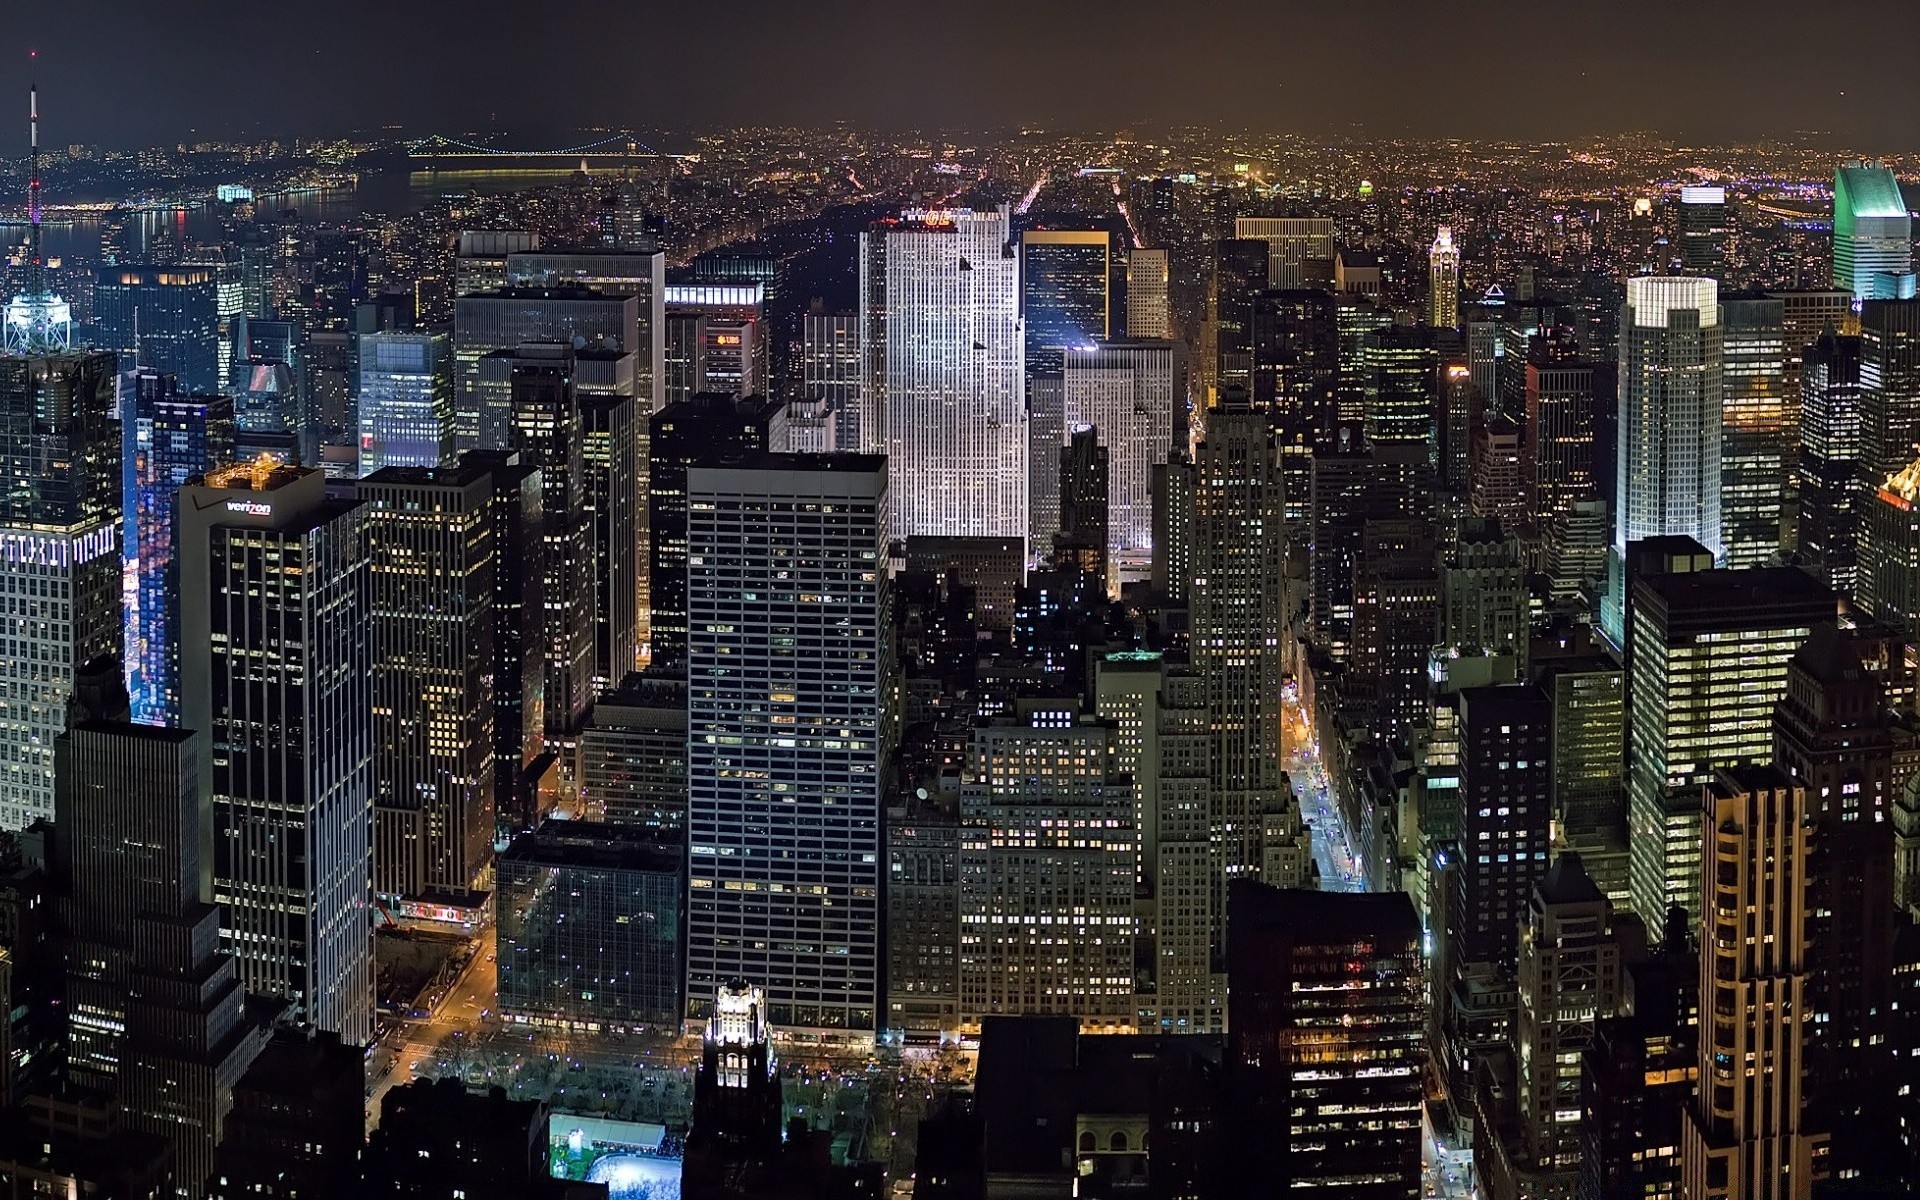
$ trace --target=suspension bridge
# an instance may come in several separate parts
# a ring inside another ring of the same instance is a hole
[[[535,169],[562,169],[577,164],[611,166],[644,162],[678,161],[690,156],[661,152],[628,132],[620,132],[577,146],[548,149],[519,149],[480,145],[439,134],[406,143],[407,157],[417,170],[444,167],[463,169],[508,169],[516,166]]]

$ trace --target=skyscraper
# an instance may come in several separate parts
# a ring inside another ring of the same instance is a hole
[[[455,443],[455,421],[450,344],[445,334],[389,333],[360,334],[357,340],[358,376],[356,389],[359,435],[359,474],[367,476],[385,467],[436,467],[450,463]]]
[[[1920,439],[1920,299],[1910,300],[1869,300],[1861,305],[1859,378],[1860,394],[1859,470],[1857,500],[1880,486],[1886,476],[1902,469],[1911,459]]]
[[[191,394],[219,393],[223,382],[219,368],[219,325],[217,285],[214,269],[203,267],[130,267],[103,267],[96,278],[93,297],[95,320],[104,349],[112,349],[129,365],[154,369],[177,376],[183,389]]]
[[[369,588],[367,599],[373,692],[374,884],[376,893],[390,899],[416,899],[427,893],[462,893],[478,887],[488,865],[494,829],[493,793],[495,696],[489,684],[494,655],[496,569],[493,477],[483,464],[467,460],[451,467],[388,467],[360,480],[354,492],[364,506]]]
[[[1121,265],[1115,261],[1114,235],[1105,229],[1027,228],[1020,232],[1020,297],[1026,371],[1032,375],[1060,373],[1063,353],[1108,339],[1116,334],[1114,282]]]
[[[1428,324],[1437,329],[1455,329],[1459,328],[1460,250],[1453,240],[1451,227],[1439,226],[1437,235],[1429,250],[1429,271]]]
[[[608,295],[634,297],[633,323],[619,341],[619,348],[633,355],[634,394],[642,403],[643,415],[656,411],[665,404],[663,380],[666,299],[665,256],[661,250],[630,245],[612,250],[588,251],[542,251],[536,236],[534,245],[507,254],[502,272],[507,286],[528,287],[578,286],[595,289]]]
[[[1911,220],[1902,190],[1892,170],[1881,162],[1856,160],[1837,168],[1833,188],[1833,286],[1851,291],[1856,305],[1865,300],[1911,298],[1914,294]]]
[[[1428,448],[1429,459],[1438,440],[1439,361],[1428,329],[1391,327],[1366,334],[1361,345],[1364,426],[1367,440],[1375,445],[1418,443]]]
[[[810,311],[804,316],[801,367],[803,395],[809,400],[824,404],[835,434],[830,449],[854,452],[877,452],[879,442],[872,415],[861,407],[859,319],[856,313]]]
[[[1858,495],[1861,446],[1862,397],[1860,383],[1860,338],[1827,334],[1807,350],[1802,368],[1797,480],[1800,500],[1799,552],[1838,593],[1851,594],[1855,590],[1859,528]]]
[[[0,659],[0,773],[0,829],[18,829],[54,813],[54,741],[63,728],[77,667],[121,644],[121,492],[120,433],[114,422],[114,358],[104,352],[0,357],[0,549],[0,602],[8,613],[7,650]]]
[[[1628,817],[1631,837],[1631,886],[1634,910],[1651,926],[1662,921],[1669,905],[1678,904],[1696,919],[1699,911],[1700,834],[1696,806],[1699,786],[1719,767],[1765,762],[1771,757],[1770,716],[1786,689],[1788,662],[1817,626],[1835,621],[1836,599],[1823,585],[1798,568],[1775,567],[1646,575],[1635,581],[1628,687],[1629,711]]]
[[[1720,300],[1723,348],[1723,400],[1721,462],[1721,516],[1726,565],[1736,567],[1762,565],[1778,557],[1782,506],[1788,479],[1789,396],[1787,390],[1784,302],[1752,293],[1722,294]]]
[[[618,293],[573,284],[551,287],[509,287],[463,295],[456,301],[453,344],[456,449],[504,449],[513,444],[511,384],[503,373],[482,377],[481,360],[494,352],[514,349],[525,342],[585,340],[585,344],[629,351],[628,338],[639,336],[639,298],[631,293]]]
[[[1170,272],[1168,250],[1135,246],[1128,256],[1126,283],[1127,304],[1125,334],[1129,338],[1166,339],[1173,335],[1169,299]]]
[[[1808,1041],[1814,1034],[1809,1003],[1810,857],[1817,836],[1809,819],[1806,788],[1772,767],[1721,770],[1706,787],[1696,835],[1708,849],[1698,867],[1697,891],[1701,901],[1699,1083],[1683,1134],[1682,1195],[1690,1200],[1809,1200],[1828,1173],[1828,1131],[1811,1118],[1805,1093]]]
[[[1012,246],[1008,210],[912,209],[861,234],[861,327],[863,331],[863,404],[878,415],[889,463],[892,534],[1027,537],[1027,443],[1017,247]]]
[[[1920,509],[1920,460],[1888,476],[1872,493],[1857,497],[1859,529],[1857,586],[1853,595],[1863,609],[1888,625],[1909,632],[1920,628]]]
[[[372,702],[364,507],[327,498],[323,473],[261,461],[208,473],[179,492],[182,726],[201,732],[200,794],[213,813],[213,898],[224,907],[222,942],[248,991],[285,1000],[294,1016],[361,1046],[372,1036],[374,977],[369,903],[371,847]]]
[[[1326,286],[1332,282],[1334,253],[1334,223],[1331,217],[1236,217],[1234,233],[1235,239],[1258,239],[1266,242],[1268,247],[1267,286],[1276,290]]]
[[[1110,490],[1108,501],[1109,551],[1115,562],[1137,569],[1150,562],[1153,546],[1149,478],[1152,466],[1187,443],[1185,347],[1175,342],[1125,341],[1070,347],[1064,353],[1064,422],[1067,430],[1091,425],[1108,453]]]
[[[1728,231],[1725,188],[1718,186],[1685,186],[1680,189],[1678,211],[1678,245],[1681,269],[1687,274],[1720,279],[1725,272],[1725,254]]]
[[[1535,684],[1470,688],[1461,693],[1461,863],[1456,873],[1448,940],[1458,962],[1511,965],[1532,886],[1547,873],[1551,818],[1551,752],[1552,705]]]
[[[613,687],[639,666],[639,581],[647,557],[638,530],[645,518],[644,481],[645,418],[639,415],[640,401],[625,393],[586,394],[589,383],[584,377],[594,364],[582,356],[582,393],[578,400],[582,422],[585,518],[588,524],[595,603],[593,685],[596,695]]]
[[[687,992],[689,1007],[703,1012],[726,980],[755,979],[768,991],[770,1015],[784,1024],[856,1031],[876,1029],[879,1013],[881,811],[895,735],[897,685],[891,595],[885,576],[889,494],[887,463],[876,456],[763,455],[736,466],[694,466],[688,471],[688,744],[690,891]]]
[[[173,376],[142,368],[122,398],[123,546],[124,658],[134,720],[144,723],[171,725],[178,719],[178,601],[174,494],[187,480],[232,459],[235,435],[232,401],[222,396],[180,396]]]

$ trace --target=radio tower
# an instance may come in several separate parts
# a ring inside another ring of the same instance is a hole
[[[7,303],[5,318],[5,351],[11,354],[38,355],[64,353],[71,347],[71,314],[70,305],[46,286],[41,227],[42,215],[38,149],[37,82],[30,84],[29,107],[30,150],[28,192],[30,229],[28,289]],[[37,62],[37,50],[29,54]]]

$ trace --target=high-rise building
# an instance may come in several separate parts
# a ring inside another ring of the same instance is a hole
[[[369,900],[373,705],[364,506],[328,498],[322,472],[262,462],[212,471],[179,492],[182,726],[201,732],[200,792],[213,814],[213,899],[224,907],[221,944],[235,958],[246,990],[287,1001],[291,1015],[361,1046],[372,1037],[374,978]]]
[[[1427,516],[1429,480],[1425,445],[1401,444],[1373,447],[1356,426],[1344,422],[1314,450],[1311,513],[1312,554],[1309,563],[1311,587],[1311,621],[1317,640],[1337,658],[1346,658],[1353,617],[1353,565],[1362,527],[1367,520]]]
[[[1817,626],[1834,622],[1837,602],[1828,588],[1795,567],[1647,574],[1635,581],[1628,676],[1629,718],[1628,810],[1631,841],[1631,885],[1634,909],[1651,928],[1663,921],[1669,905],[1679,904],[1693,921],[1699,914],[1701,845],[1697,809],[1698,789],[1718,767],[1767,762],[1771,756],[1770,717],[1787,686],[1787,664]]]
[[[733,391],[743,395],[764,394],[768,389],[768,328],[766,320],[766,287],[761,281],[736,281],[669,284],[666,289],[667,317],[672,326],[667,337],[680,343],[670,354],[681,372],[691,368],[698,390]]]
[[[1901,187],[1892,170],[1881,162],[1856,160],[1837,168],[1834,181],[1832,286],[1849,291],[1856,305],[1865,300],[1910,298],[1914,295],[1911,217]]]
[[[1720,186],[1688,186],[1680,188],[1678,210],[1678,246],[1681,270],[1687,274],[1719,279],[1724,275],[1728,224],[1725,188]]]
[[[892,536],[951,535],[1027,537],[1027,462],[1018,249],[1012,245],[1008,209],[994,211],[912,209],[861,234],[861,326],[863,333],[863,405],[877,414],[889,462]]]
[[[1268,255],[1267,287],[1286,289],[1326,286],[1332,282],[1334,257],[1334,223],[1331,218],[1311,217],[1235,217],[1235,239],[1257,239],[1267,243]]]
[[[1125,341],[1071,346],[1063,352],[1065,429],[1091,426],[1108,455],[1108,552],[1115,563],[1138,570],[1152,560],[1151,467],[1187,444],[1185,347],[1173,342]]]
[[[641,403],[625,389],[589,394],[591,370],[597,365],[585,356],[581,358],[578,402],[583,436],[584,518],[589,530],[590,573],[595,594],[592,685],[596,695],[615,686],[640,665],[639,645],[641,578],[649,556],[639,533],[646,514],[644,491],[646,418],[640,414]]]
[[[508,253],[503,266],[504,286],[519,287],[581,286],[611,295],[635,297],[634,323],[619,342],[619,348],[633,355],[633,393],[642,403],[643,417],[666,404],[660,375],[664,361],[666,286],[664,253],[655,247],[628,246],[612,250],[582,251],[542,251],[536,240],[534,245]]]
[[[1908,631],[1920,630],[1920,510],[1915,509],[1920,497],[1920,460],[1890,475],[1870,494],[1857,497],[1859,528],[1857,580],[1854,598],[1867,613],[1896,628]]]
[[[651,662],[665,665],[685,662],[687,639],[687,474],[692,466],[736,462],[760,453],[785,449],[784,408],[759,397],[741,397],[727,393],[703,393],[669,405],[651,418],[649,435],[648,504]]]
[[[1234,883],[1229,893],[1227,969],[1230,981],[1228,1076],[1235,1095],[1232,1118],[1241,1177],[1285,1193],[1366,1197],[1412,1197],[1420,1191],[1425,1028],[1421,925],[1405,893],[1350,894],[1278,889],[1247,881]]]
[[[881,443],[873,414],[863,409],[860,382],[859,315],[811,309],[804,317],[801,363],[802,391],[807,400],[823,404],[834,435],[828,450],[876,453]]]
[[[175,557],[175,492],[189,479],[232,458],[235,437],[232,401],[222,396],[180,396],[174,376],[141,369],[122,398],[123,546],[124,659],[134,720],[163,725],[176,723],[178,711],[177,563]]]
[[[359,436],[359,473],[367,476],[385,467],[438,467],[451,462],[455,441],[451,347],[444,333],[388,333],[360,334],[357,340],[358,373],[356,390]]]
[[[770,1013],[785,1024],[857,1031],[876,1029],[879,1012],[881,814],[895,735],[896,672],[891,594],[885,574],[889,495],[887,463],[876,456],[768,454],[735,466],[693,466],[688,473],[688,752],[690,887],[687,986],[688,1008],[704,1011],[721,983],[757,979],[768,989]]]
[[[1511,418],[1497,413],[1490,415],[1473,433],[1469,482],[1469,509],[1475,516],[1500,520],[1518,528],[1529,513],[1523,482],[1523,435],[1521,426]]]
[[[595,702],[588,727],[581,731],[578,775],[582,799],[591,811],[608,824],[652,830],[664,838],[684,838],[686,825],[687,691],[685,681],[654,671],[628,677],[617,690],[605,693]]]
[[[1322,289],[1263,292],[1253,301],[1250,332],[1251,376],[1250,396],[1254,409],[1266,412],[1279,437],[1289,528],[1297,542],[1304,543],[1309,511],[1312,448],[1334,422],[1341,365],[1337,296]]]
[[[494,352],[513,350],[524,343],[584,339],[584,344],[628,351],[628,337],[638,337],[640,302],[635,295],[573,285],[551,287],[508,287],[462,295],[456,300],[453,342],[456,449],[503,449],[513,445],[513,406],[510,381],[505,372],[493,372],[483,379],[482,360]]]
[[[1439,384],[1439,361],[1428,330],[1392,327],[1371,332],[1363,339],[1360,350],[1360,368],[1364,376],[1364,427],[1368,441],[1374,444],[1418,443],[1431,450],[1437,443]]]
[[[1433,529],[1425,520],[1385,519],[1364,522],[1354,560],[1354,615],[1349,671],[1354,696],[1371,702],[1375,728],[1386,738],[1404,737],[1425,713],[1428,671],[1440,621],[1440,591]]]
[[[1546,695],[1532,683],[1466,689],[1461,694],[1460,866],[1454,874],[1455,893],[1448,941],[1459,962],[1511,964],[1532,886],[1547,873],[1551,817],[1551,758],[1552,706]]]
[[[1461,256],[1459,247],[1454,243],[1451,227],[1441,225],[1429,251],[1429,290],[1427,314],[1429,325],[1437,329],[1457,329],[1460,324],[1459,292],[1460,288]]]
[[[1061,511],[1060,528],[1052,540],[1051,562],[1058,568],[1075,570],[1098,581],[1098,587],[1109,589],[1109,456],[1092,425],[1075,429],[1068,443],[1059,451]]]
[[[175,375],[189,394],[220,393],[223,381],[219,368],[219,322],[216,273],[212,268],[180,266],[158,267],[102,267],[95,281],[93,295],[94,316],[101,348],[114,351],[127,364]]]
[[[1578,855],[1564,852],[1534,884],[1523,919],[1518,948],[1518,1015],[1515,1031],[1520,1116],[1526,1153],[1536,1171],[1568,1173],[1580,1165],[1581,1067],[1583,1053],[1593,1042],[1596,1020],[1613,1015],[1621,1000],[1621,961],[1620,945],[1611,935],[1609,901],[1586,872]]]
[[[6,650],[0,660],[0,829],[19,829],[54,812],[54,750],[79,666],[121,644],[121,434],[114,421],[114,357],[103,352],[0,357],[0,552],[0,602],[6,613]]]
[[[1799,554],[1838,592],[1851,595],[1856,587],[1859,531],[1859,498],[1856,491],[1860,474],[1862,399],[1860,383],[1860,338],[1827,334],[1807,349],[1801,375],[1801,409],[1798,450]]]
[[[1808,813],[1806,787],[1770,766],[1722,769],[1704,789],[1704,811],[1696,816],[1696,836],[1707,849],[1699,866],[1700,928],[1698,1086],[1683,1134],[1681,1195],[1689,1200],[1809,1200],[1829,1173],[1829,1132],[1810,1110],[1805,1089],[1809,1041],[1817,1034],[1810,1017],[1811,854],[1818,836]]]
[[[1114,287],[1121,264],[1116,261],[1114,235],[1107,229],[1027,228],[1020,231],[1020,314],[1024,337],[1024,370],[1031,375],[1059,374],[1065,352],[1109,339],[1117,334]]]
[[[1871,495],[1888,475],[1905,468],[1920,441],[1920,299],[1912,300],[1869,300],[1860,307],[1860,443],[1856,503]]]
[[[1552,701],[1551,782],[1554,822],[1568,844],[1582,851],[1593,845],[1623,846],[1626,823],[1624,759],[1625,720],[1625,675],[1620,666],[1603,653],[1548,660],[1540,664],[1540,685]]]
[[[340,1037],[305,1028],[282,1028],[257,1056],[237,1087],[206,1193],[214,1200],[242,1200],[246,1197],[291,1200],[301,1197],[354,1195],[362,1187],[361,1160],[365,1136],[365,1057],[362,1048],[341,1043]]]
[[[1128,338],[1165,339],[1172,337],[1172,325],[1169,298],[1170,274],[1168,250],[1135,246],[1127,260],[1125,334]]]
[[[1721,446],[1723,426],[1723,358],[1717,283],[1711,279],[1643,276],[1629,279],[1620,322],[1619,406],[1614,500],[1616,515],[1602,615],[1602,629],[1615,645],[1625,645],[1625,561],[1628,544],[1637,540],[1672,535],[1694,538],[1718,558],[1724,553],[1721,508]]]
[[[1788,483],[1789,396],[1787,388],[1784,301],[1755,294],[1722,294],[1720,298],[1723,352],[1723,401],[1721,459],[1721,517],[1726,566],[1760,566],[1776,558],[1780,548],[1782,504]]]
[[[1213,374],[1203,380],[1203,402],[1210,406],[1233,389],[1252,390],[1252,314],[1260,296],[1271,289],[1269,270],[1270,245],[1258,238],[1219,239],[1215,244],[1208,324],[1202,337],[1202,370]],[[1211,341],[1212,354],[1205,353]]]
[[[477,459],[446,468],[388,467],[360,480],[354,492],[364,506],[369,585],[365,617],[369,624],[373,701],[374,889],[389,900],[471,891],[481,884],[489,863],[494,830],[493,788],[495,698],[493,688],[496,578],[494,480]]]
[[[1135,884],[1138,847],[1133,781],[1115,763],[1115,730],[1104,721],[1081,714],[1075,701],[1022,702],[1018,714],[976,727],[961,791],[959,954],[960,1020],[970,1030],[990,1015],[1067,1015],[1089,1032],[1132,1032],[1135,1028]]]

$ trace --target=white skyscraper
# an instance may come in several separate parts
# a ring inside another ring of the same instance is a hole
[[[690,468],[687,489],[689,932],[686,993],[697,1011],[729,980],[746,979],[764,987],[776,1024],[872,1032],[879,1022],[880,820],[895,724],[893,623],[886,575],[888,464],[878,456],[766,454],[736,466]]]
[[[1459,324],[1459,300],[1461,257],[1449,226],[1440,226],[1429,253],[1430,277],[1429,324],[1436,329],[1456,329]]]
[[[860,328],[863,334],[863,406],[875,415],[887,456],[893,493],[891,534],[1026,537],[1028,485],[1018,259],[1010,245],[1010,212],[1003,206],[995,212],[912,209],[861,234]]]
[[[1152,465],[1165,462],[1170,451],[1187,447],[1185,347],[1172,341],[1103,342],[1088,348],[1068,348],[1064,357],[1064,425],[1067,430],[1090,425],[1096,429],[1099,443],[1108,449],[1109,507],[1109,549],[1116,562],[1144,567],[1152,558],[1152,509],[1149,485]]]
[[[1723,364],[1717,282],[1706,278],[1642,277],[1629,279],[1620,336],[1619,421],[1616,497],[1620,508],[1614,545],[1622,552],[1631,541],[1662,535],[1690,536],[1718,554],[1722,551],[1720,500]]]

